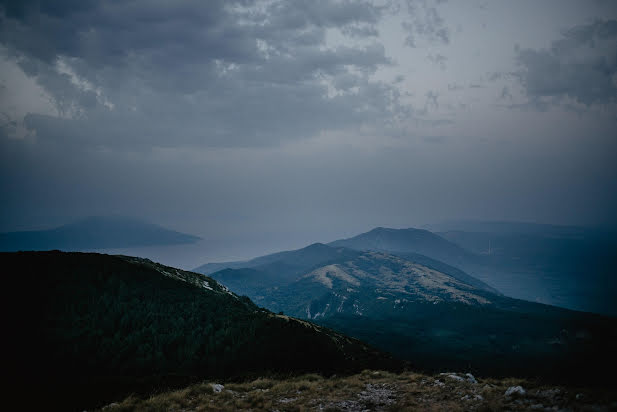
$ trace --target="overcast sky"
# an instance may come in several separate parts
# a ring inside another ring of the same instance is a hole
[[[617,1],[448,1],[414,0],[352,1],[318,0],[98,1],[94,0],[0,1],[0,6],[0,231],[39,229],[91,215],[130,215],[211,239],[226,238],[325,241],[381,226],[406,227],[450,219],[490,219],[590,225],[617,224]]]

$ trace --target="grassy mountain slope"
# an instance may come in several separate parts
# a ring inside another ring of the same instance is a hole
[[[492,293],[501,294],[499,291],[476,277],[472,276],[460,269],[443,262],[418,253],[410,252],[401,252],[395,254],[405,259],[428,267],[451,276],[458,280],[475,287]]]
[[[192,243],[198,241],[198,237],[166,229],[157,225],[147,223],[136,219],[123,217],[90,217],[54,229],[39,231],[12,232],[0,234],[0,251],[41,250],[61,249],[67,251],[108,248],[121,248],[128,247]]]
[[[335,241],[330,244],[362,250],[379,250],[428,264],[418,254],[455,267],[483,284],[493,287],[508,296],[578,310],[617,315],[617,304],[613,298],[617,290],[611,281],[617,267],[617,242],[614,233],[592,229],[506,222],[476,222],[447,226],[437,226],[443,228],[451,227],[457,230],[436,233],[415,229],[390,229],[378,228],[351,238]],[[461,280],[459,276],[444,266],[439,267]],[[461,229],[473,229],[479,231],[466,231]]]
[[[8,373],[23,385],[37,385],[45,395],[40,399],[48,404],[63,402],[64,407],[87,407],[133,392],[149,392],[206,377],[230,378],[273,373],[298,373],[302,372],[339,373],[392,364],[387,357],[359,342],[314,324],[275,314],[259,308],[247,298],[237,296],[210,278],[136,258],[93,254],[52,252],[0,253],[2,267],[13,269],[4,277],[3,294],[4,313],[10,313],[6,330],[10,349],[5,360]]]
[[[517,379],[495,379],[449,373],[429,375],[409,371],[397,374],[381,371],[366,370],[359,374],[326,378],[315,375],[298,376],[291,379],[259,379],[249,382],[238,383],[234,382],[202,383],[146,399],[131,397],[108,407],[105,411],[160,410],[197,410],[236,411],[240,410],[321,411],[325,410],[356,411],[584,411],[603,411],[614,410],[617,405],[617,397],[613,391],[604,389],[572,386],[557,386],[531,380]],[[507,394],[510,389],[521,386],[524,393]],[[220,392],[213,392],[213,385],[219,385]]]
[[[226,285],[237,293],[249,296],[257,303],[277,311],[281,310],[306,317],[306,306],[302,311],[302,315],[296,312],[290,302],[298,302],[299,307],[316,296],[321,296],[322,292],[315,289],[314,285],[309,285],[306,280],[302,289],[298,285],[307,274],[316,269],[333,265],[345,265],[349,262],[355,262],[362,257],[365,261],[381,255],[373,254],[341,247],[329,246],[321,244],[314,244],[305,248],[293,251],[279,253],[258,258],[245,262],[233,262],[234,268],[227,268],[209,274],[216,279]],[[496,290],[456,268],[423,255],[412,253],[402,253],[403,258],[399,260],[413,266],[414,264],[424,270],[431,270],[435,273],[442,273],[450,277],[452,281],[464,287],[471,286],[480,290],[498,293]],[[195,271],[214,269],[214,266],[204,265]],[[389,255],[391,260],[395,260],[394,255]],[[373,267],[368,270],[378,270],[379,268]]]
[[[460,246],[426,230],[413,228],[403,229],[395,229],[379,227],[351,238],[338,240],[328,244],[331,246],[344,247],[356,250],[367,251],[365,250],[381,251],[409,258],[424,256],[435,261],[444,263],[457,268],[469,267],[478,261],[478,257]],[[496,290],[481,280],[465,274],[466,282],[489,291],[496,292]]]
[[[530,375],[538,374],[553,378],[577,378],[578,370],[593,370],[600,361],[616,365],[611,348],[617,340],[617,320],[509,298],[466,283],[446,273],[392,254],[370,251],[360,253],[353,259],[329,263],[309,270],[283,283],[270,279],[268,272],[257,269],[229,269],[211,275],[233,289],[237,287],[261,305],[272,310],[310,319],[366,341],[428,370],[437,370],[447,368],[472,369],[483,373],[505,375],[511,374]]]
[[[299,276],[306,274],[312,269],[329,264],[341,263],[355,259],[362,254],[361,250],[356,250],[345,247],[324,245],[320,243],[316,243],[301,249],[276,253],[246,261],[210,263],[198,267],[193,271],[213,276],[241,294],[256,296],[256,291],[272,291],[291,282],[298,280]],[[495,293],[499,292],[485,283],[450,265],[424,255],[403,251],[399,255],[409,261],[418,263],[449,275],[458,280],[478,288]],[[380,250],[378,249],[366,248],[366,250]]]

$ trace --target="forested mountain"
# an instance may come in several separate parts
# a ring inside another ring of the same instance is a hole
[[[9,314],[4,334],[10,349],[4,353],[6,371],[21,387],[36,387],[41,401],[47,406],[62,402],[63,409],[88,407],[110,401],[132,392],[145,393],[204,378],[233,378],[281,373],[317,372],[327,374],[361,370],[365,368],[389,368],[394,366],[389,357],[357,341],[311,323],[272,313],[255,305],[246,297],[240,297],[210,278],[133,257],[53,252],[0,253],[1,266],[12,270],[5,272],[2,291],[3,313]]]
[[[171,230],[133,218],[123,217],[111,217],[93,216],[49,230],[0,233],[0,251],[41,250],[47,250],[58,249],[66,251],[81,251],[91,249],[118,248],[159,245],[184,244],[196,242],[198,237]]]

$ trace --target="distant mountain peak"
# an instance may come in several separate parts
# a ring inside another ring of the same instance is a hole
[[[338,246],[347,247],[360,250],[383,250],[391,252],[396,251],[423,253],[422,250],[431,249],[439,249],[441,253],[450,255],[457,254],[468,253],[461,248],[436,234],[426,230],[413,228],[400,229],[377,227],[368,232],[363,233],[353,237],[339,240],[330,243],[329,246]]]
[[[399,229],[378,227],[369,231],[347,239],[342,239],[329,243],[329,246],[342,247],[360,251],[381,251],[400,256],[433,267],[437,267],[468,283],[485,290],[498,293],[495,289],[456,268],[476,261],[477,256],[456,244],[428,230],[413,228]]]

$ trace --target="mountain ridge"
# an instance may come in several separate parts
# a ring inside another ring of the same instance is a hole
[[[391,253],[402,252],[406,253],[411,252],[427,256],[434,259],[442,261],[455,267],[458,263],[465,260],[472,260],[476,257],[470,252],[434,233],[424,229],[410,228],[398,229],[378,227],[371,230],[352,237],[333,241],[327,244],[333,246],[341,246],[359,250],[379,250]]]
[[[332,247],[320,242],[316,242],[302,248],[293,250],[277,252],[270,254],[253,258],[248,260],[224,262],[207,263],[194,269],[194,271],[206,275],[219,271],[223,269],[252,268],[279,262],[287,264],[291,264],[303,267],[320,262],[338,258],[348,252],[336,247]]]
[[[194,271],[207,275],[226,269],[236,269],[257,268],[261,266],[264,271],[269,271],[263,266],[277,262],[289,265],[293,263],[303,270],[310,268],[311,264],[315,265],[344,258],[352,259],[358,256],[362,251],[371,250],[392,253],[392,250],[384,249],[382,244],[377,247],[375,242],[367,242],[366,236],[371,237],[375,236],[383,238],[384,234],[394,233],[398,235],[411,233],[422,239],[429,237],[431,244],[446,245],[446,250],[442,250],[438,253],[432,253],[432,257],[421,252],[426,251],[427,247],[417,248],[413,251],[408,250],[415,247],[405,242],[400,248],[399,256],[416,261],[425,265],[445,272],[457,279],[493,293],[501,293],[486,283],[466,273],[448,262],[444,262],[433,256],[447,255],[449,250],[453,248],[463,255],[470,256],[471,254],[452,243],[425,230],[419,229],[391,229],[379,227],[370,231],[351,238],[334,241],[327,244],[317,243],[295,250],[279,252],[243,261],[208,263],[195,268]],[[308,265],[298,264],[298,260],[303,262],[310,261]],[[307,252],[316,252],[311,254],[307,257]]]

